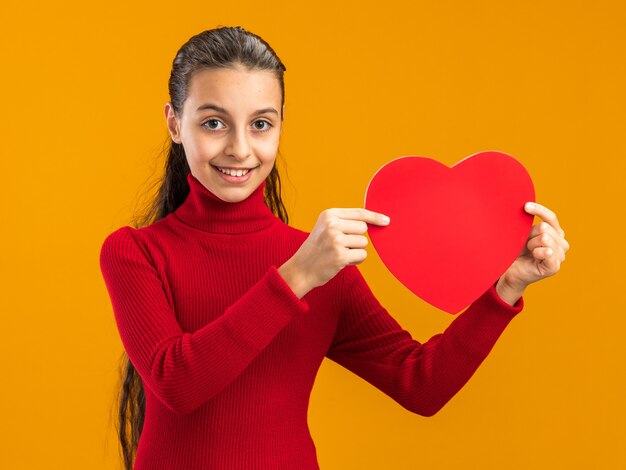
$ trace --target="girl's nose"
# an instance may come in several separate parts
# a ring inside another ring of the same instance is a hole
[[[231,155],[239,160],[243,160],[247,158],[250,154],[250,147],[247,136],[244,129],[242,130],[231,134],[230,140],[226,149],[226,154]]]

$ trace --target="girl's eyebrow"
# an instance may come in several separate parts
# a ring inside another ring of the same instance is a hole
[[[208,109],[212,109],[219,112],[229,115],[228,111],[221,107],[211,103],[207,103],[198,107],[196,111],[197,112]],[[254,116],[266,113],[274,113],[278,116],[278,112],[272,106],[267,108],[260,109],[251,114]]]

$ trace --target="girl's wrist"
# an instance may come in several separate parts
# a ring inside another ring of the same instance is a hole
[[[499,297],[507,303],[513,306],[522,296],[525,289],[509,282],[503,276],[499,280],[496,285],[496,291]]]
[[[302,298],[311,288],[307,285],[305,278],[297,267],[293,264],[292,258],[278,268],[278,272],[294,293],[298,298]]]

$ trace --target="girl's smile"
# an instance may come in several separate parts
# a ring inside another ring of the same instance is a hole
[[[224,167],[219,167],[212,165],[210,165],[224,180],[230,183],[238,184],[242,184],[250,180],[252,173],[259,167],[248,168],[238,167],[240,168]]]

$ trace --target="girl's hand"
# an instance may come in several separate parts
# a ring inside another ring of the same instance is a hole
[[[364,248],[368,243],[367,237],[363,234],[367,233],[367,223],[379,225],[388,225],[383,219],[385,215],[362,208],[330,208],[321,212],[315,225],[310,234],[295,254],[283,265],[279,268],[279,272],[298,297],[302,297],[307,291],[324,284],[331,279],[348,264],[360,264],[368,255]]]
[[[565,254],[569,249],[569,244],[564,237],[564,232],[561,228],[554,212],[535,202],[533,208],[524,207],[527,213],[538,215],[543,221],[534,225],[531,230],[526,244],[522,252],[514,262],[500,278],[504,285],[518,291],[523,291],[529,284],[553,275],[560,270],[560,264],[565,260]]]

